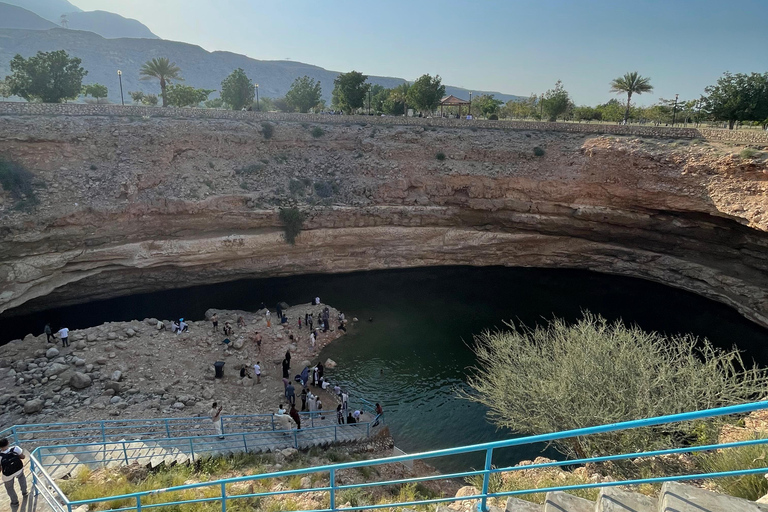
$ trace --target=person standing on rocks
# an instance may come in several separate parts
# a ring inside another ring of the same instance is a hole
[[[217,435],[218,435],[219,439],[224,439],[221,420],[221,413],[224,406],[218,406],[217,402],[214,402],[210,411],[209,412],[210,417]]]
[[[290,349],[288,349],[285,354],[285,358],[288,364],[289,370],[290,368],[291,356]]]
[[[256,377],[256,384],[260,384],[261,369],[260,365],[260,361],[257,361],[254,365],[254,373]]]
[[[218,332],[218,317],[217,313],[214,313],[211,318],[211,320],[213,328],[213,332]]]
[[[52,343],[51,339],[53,338],[53,343],[55,343],[55,338],[53,335],[52,330],[50,326],[50,323],[46,323],[44,329],[44,333],[46,334],[47,338],[47,343]]]
[[[267,327],[271,327],[271,323],[270,318],[271,314],[269,310],[267,309],[265,313],[266,323],[267,323]]]
[[[307,389],[303,388],[301,393],[300,395],[302,403],[301,410],[303,412],[307,410]]]
[[[19,501],[14,486],[15,479],[18,479],[23,498],[26,497],[28,493],[26,477],[24,474],[23,460],[25,457],[21,448],[17,446],[11,447],[7,437],[0,440],[0,465],[2,469],[2,478],[12,506],[19,506]]]
[[[344,415],[342,410],[342,406],[343,405],[339,404],[336,409],[337,415],[337,420],[338,424],[343,425],[344,423]]]
[[[289,361],[286,357],[282,362],[282,367],[283,379],[289,380],[288,379],[290,378],[289,375],[290,366]]]
[[[285,396],[288,401],[292,406],[295,405],[295,389],[292,383],[289,381],[288,385],[286,387],[285,392]]]
[[[61,339],[62,341],[62,347],[68,347],[69,345],[68,339],[69,333],[69,329],[65,327],[62,327],[57,333]]]
[[[256,331],[253,336],[253,341],[256,343],[258,350],[259,355],[261,352],[262,335],[257,331]]]
[[[279,302],[276,306],[276,310],[278,319],[282,319],[283,314],[282,313],[282,307]]]
[[[297,426],[297,429],[300,430],[301,428],[301,419],[299,414],[293,403],[289,412],[289,416],[293,419]]]

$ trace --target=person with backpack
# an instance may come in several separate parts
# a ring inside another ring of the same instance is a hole
[[[0,440],[0,465],[4,484],[12,506],[19,506],[19,501],[14,486],[14,480],[18,479],[23,498],[28,494],[26,477],[24,474],[23,460],[25,457],[21,448],[17,446],[11,447],[7,437]]]
[[[46,334],[47,338],[47,343],[52,343],[56,343],[56,339],[53,335],[52,330],[50,326],[50,323],[46,323],[44,329],[44,333]],[[53,342],[51,340],[53,337]]]

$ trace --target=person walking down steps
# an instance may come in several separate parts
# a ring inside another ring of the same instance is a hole
[[[21,492],[24,498],[28,495],[26,476],[24,474],[23,460],[25,457],[21,448],[17,446],[11,447],[7,437],[0,440],[0,463],[3,481],[12,506],[19,506],[19,500],[15,490],[15,480],[18,479]]]
[[[209,413],[210,417],[217,435],[218,435],[219,439],[225,439],[222,431],[221,417],[221,413],[224,406],[218,406],[217,402],[214,402],[211,409]]]

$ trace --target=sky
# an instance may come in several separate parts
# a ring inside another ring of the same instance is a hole
[[[225,50],[264,60],[290,59],[341,72],[355,70],[372,75],[401,77],[412,80],[425,73],[441,75],[444,84],[525,96],[552,88],[559,78],[576,104],[600,104],[616,96],[609,92],[611,80],[633,70],[650,78],[655,91],[636,98],[639,105],[647,105],[664,98],[696,99],[725,72],[768,72],[768,0],[325,0],[69,0],[83,10],[106,10],[141,21],[161,38],[196,44],[210,51]]]

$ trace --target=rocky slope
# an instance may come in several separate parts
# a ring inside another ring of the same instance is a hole
[[[0,118],[0,153],[21,163],[36,174],[38,206],[25,209],[3,194],[0,254],[0,311],[24,306],[29,309],[165,288],[177,283],[192,285],[249,277],[441,265],[496,265],[582,268],[649,279],[686,289],[729,304],[762,325],[768,325],[768,167],[763,157],[739,158],[740,148],[713,143],[511,130],[369,125],[359,119],[346,125],[222,120],[185,120],[133,118],[4,116]],[[308,216],[295,246],[285,244],[278,206],[298,205]],[[535,146],[545,149],[542,157],[533,155]]]

